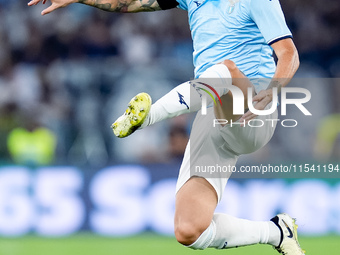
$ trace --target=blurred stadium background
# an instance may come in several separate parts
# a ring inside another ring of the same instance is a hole
[[[122,140],[113,137],[110,125],[124,110],[129,99],[138,92],[147,91],[155,100],[178,84],[193,77],[192,46],[186,13],[180,10],[152,13],[122,14],[108,13],[92,8],[76,4],[41,18],[42,4],[28,9],[26,1],[12,0],[0,0],[0,229],[0,255],[79,254],[194,254],[177,243],[173,237],[174,194],[176,178],[189,133],[192,116],[184,116],[153,126]],[[307,105],[314,117],[306,118],[292,113],[289,118],[301,119],[297,128],[290,129],[279,127],[270,144],[256,154],[243,157],[239,164],[307,164],[336,165],[340,163],[340,102],[340,18],[340,2],[333,0],[318,1],[314,0],[305,1],[281,0],[282,5],[301,58],[301,66],[297,76],[298,86],[310,89],[313,100]],[[311,254],[338,254],[340,246],[340,172],[335,171],[318,179],[312,174],[297,178],[267,179],[231,179],[218,210],[249,219],[264,220],[281,211],[286,211],[298,218],[302,246]],[[258,246],[225,251],[229,254],[274,254],[272,248]],[[218,254],[212,249],[197,253]]]

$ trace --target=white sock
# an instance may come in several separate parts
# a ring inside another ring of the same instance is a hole
[[[225,65],[221,64],[217,64],[207,69],[200,77],[200,78],[190,82],[189,81],[179,85],[173,89],[168,93],[157,101],[152,105],[149,113],[141,128],[169,118],[175,117],[186,113],[195,112],[201,109],[202,103],[201,95],[196,89],[194,84],[201,81],[204,82],[204,79],[209,78],[217,78],[209,81],[213,83],[211,86],[215,89],[218,95],[221,96],[228,93],[229,89],[227,87],[231,82],[231,75],[228,69]],[[211,97],[207,96],[207,104],[209,105],[213,100]],[[215,93],[211,92],[212,95],[216,97]]]
[[[214,214],[213,220],[216,226],[216,235],[214,240],[209,246],[221,249],[222,248],[230,248],[235,247],[255,244],[259,243],[264,244],[269,244],[277,246],[279,244],[280,240],[281,233],[279,229],[273,222],[269,221],[253,221],[242,219],[237,218],[226,214]]]
[[[204,249],[210,247],[219,249],[223,249],[256,244],[270,244],[278,247],[281,237],[281,233],[278,227],[272,221],[252,221],[238,218],[225,214],[215,214],[210,225],[193,244],[188,247],[195,249]]]

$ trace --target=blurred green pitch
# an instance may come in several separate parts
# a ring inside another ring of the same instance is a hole
[[[126,238],[110,238],[89,234],[78,234],[64,238],[45,238],[34,236],[29,236],[11,239],[7,238],[0,238],[0,255],[94,255],[157,255],[161,254],[168,255],[219,255],[225,254],[232,255],[250,254],[255,255],[274,255],[278,253],[269,246],[265,245],[259,245],[220,251],[213,249],[208,249],[204,251],[193,251],[178,244],[174,238],[160,236],[151,234],[147,234]],[[335,236],[317,237],[300,237],[300,243],[302,248],[306,250],[306,255],[336,255],[340,254],[340,236]]]

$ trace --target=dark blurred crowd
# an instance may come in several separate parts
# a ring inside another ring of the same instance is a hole
[[[110,13],[79,4],[75,4],[42,17],[40,13],[46,5],[28,7],[25,1],[14,0],[8,1],[0,0],[0,157],[4,160],[11,158],[20,163],[25,163],[26,158],[20,162],[20,153],[27,151],[36,156],[46,158],[45,163],[105,165],[112,162],[151,162],[179,160],[183,153],[190,129],[191,116],[186,116],[156,125],[123,140],[115,138],[109,126],[124,110],[129,99],[137,93],[143,91],[149,92],[155,100],[180,83],[193,78],[192,53],[192,45],[186,11],[174,10],[151,13],[124,14]],[[323,1],[309,0],[283,0],[281,3],[301,57],[301,67],[297,77],[340,77],[340,2],[332,0]],[[337,99],[340,95],[339,84],[332,80],[330,86],[325,86],[323,93],[327,96],[327,105],[322,105],[318,111],[319,117],[339,112],[340,106]],[[49,150],[38,144],[33,145],[38,138],[48,142]],[[280,148],[284,142],[277,138],[274,142]],[[40,133],[33,133],[39,128],[43,128]],[[311,139],[317,135],[311,131]],[[301,155],[306,156],[301,148]]]

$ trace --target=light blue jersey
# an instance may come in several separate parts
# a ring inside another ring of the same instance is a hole
[[[195,78],[199,77],[207,68],[226,59],[234,61],[240,70],[249,78],[270,78],[274,75],[276,67],[272,56],[273,50],[269,45],[283,38],[292,37],[291,33],[286,24],[279,0],[177,0],[180,8],[188,11],[190,25],[194,48],[193,58],[195,69]],[[264,89],[258,84],[257,91]]]

